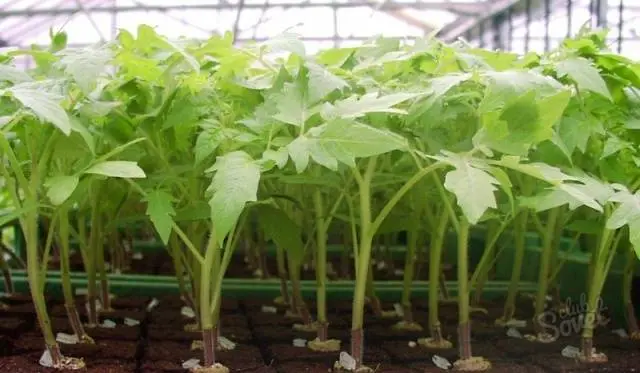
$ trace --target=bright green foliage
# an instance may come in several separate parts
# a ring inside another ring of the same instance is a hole
[[[257,194],[260,177],[260,166],[246,152],[236,151],[217,158],[216,163],[209,171],[215,171],[211,184],[207,190],[213,195],[209,201],[211,208],[211,216],[216,236],[221,243],[226,236],[233,228],[237,222],[247,202],[257,201]]]
[[[60,104],[62,98],[55,94],[45,91],[44,87],[29,83],[22,83],[24,84],[14,86],[8,90],[11,95],[23,105],[30,110],[43,121],[52,123],[67,136],[71,131],[71,124],[67,113]]]
[[[167,244],[172,231],[173,219],[176,213],[172,205],[173,197],[165,191],[159,190],[154,190],[146,195],[145,199],[147,203],[147,208],[146,213],[149,217],[164,244]]]
[[[302,240],[302,228],[294,221],[282,210],[270,205],[263,205],[258,207],[257,212],[259,226],[263,231],[267,239],[273,240],[276,245],[286,250],[291,257],[294,263],[301,263],[304,255],[304,244]]]
[[[571,58],[557,63],[556,68],[560,76],[567,76],[574,81],[577,86],[580,90],[590,91],[601,95],[613,101],[613,99],[604,80],[598,71],[587,59],[581,58]]]
[[[145,178],[145,173],[135,162],[127,161],[107,161],[99,163],[92,166],[83,172],[90,174],[96,174],[110,177],[129,178]]]
[[[54,205],[59,205],[65,202],[71,195],[74,191],[78,185],[79,181],[79,177],[75,175],[70,176],[57,176],[52,178],[48,180],[46,185],[47,189],[47,195],[48,197]]]

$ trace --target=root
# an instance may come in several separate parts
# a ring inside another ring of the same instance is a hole
[[[438,341],[436,339],[432,338],[422,338],[418,339],[417,343],[421,346],[432,349],[449,349],[453,347],[453,344],[449,341],[445,339],[442,339]]]
[[[396,330],[405,331],[412,331],[416,332],[423,331],[423,327],[419,324],[415,322],[400,321],[392,326],[392,329]]]
[[[341,341],[336,339],[330,339],[322,341],[317,338],[308,342],[307,345],[309,349],[314,351],[321,352],[335,352],[340,350],[341,345]]]
[[[584,363],[604,363],[608,362],[608,358],[605,354],[600,352],[596,352],[594,348],[591,354],[591,356],[586,356],[582,353],[578,356],[578,360]]]
[[[457,361],[453,364],[455,370],[464,371],[485,371],[491,369],[491,363],[483,357],[472,357],[468,359],[462,359]]]
[[[361,366],[361,367],[354,370],[350,370],[346,369],[337,361],[336,361],[333,368],[332,372],[337,373],[373,373],[376,371],[375,370],[369,367],[365,366]]]
[[[59,363],[55,364],[54,363],[54,368],[62,370],[78,370],[83,369],[87,366],[82,358],[64,357],[62,357],[62,358]]]
[[[208,367],[201,367],[199,366],[191,369],[190,372],[195,373],[229,373],[230,371],[228,368],[223,365],[219,363],[216,363]]]
[[[95,342],[93,338],[86,334],[82,334],[78,339],[80,344],[95,344]]]

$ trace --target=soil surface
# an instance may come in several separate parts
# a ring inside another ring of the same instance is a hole
[[[100,373],[153,373],[186,372],[181,363],[193,358],[202,359],[202,350],[192,350],[192,342],[201,338],[200,333],[185,331],[184,326],[195,321],[180,314],[182,303],[177,296],[161,297],[157,306],[148,313],[146,308],[150,298],[115,298],[112,305],[114,310],[100,315],[101,322],[108,319],[117,323],[115,328],[87,328],[87,332],[95,339],[96,345],[60,344],[63,354],[86,360],[87,368],[81,371]],[[483,356],[493,364],[489,372],[510,373],[640,372],[640,342],[622,338],[612,332],[610,325],[602,326],[595,331],[594,344],[598,352],[605,352],[610,362],[602,364],[587,364],[562,356],[561,351],[568,346],[579,347],[579,335],[575,330],[559,338],[556,342],[545,344],[508,336],[505,328],[494,326],[494,320],[502,314],[501,300],[482,304],[489,314],[477,313],[472,314],[472,348],[474,356]],[[339,352],[322,353],[294,346],[293,339],[314,340],[315,333],[294,331],[292,325],[301,321],[285,316],[286,308],[276,307],[277,313],[264,313],[262,305],[273,305],[271,301],[243,301],[225,300],[222,306],[221,335],[236,344],[235,350],[217,352],[216,359],[234,372],[263,373],[327,373],[338,358]],[[457,348],[436,351],[413,344],[418,338],[428,337],[426,301],[415,301],[414,319],[425,328],[424,332],[400,332],[390,327],[400,319],[377,318],[368,309],[365,318],[365,364],[377,372],[394,373],[442,372],[431,360],[437,355],[453,363],[457,358]],[[0,372],[23,373],[42,373],[55,371],[37,364],[44,349],[43,339],[34,321],[33,309],[28,297],[17,296],[3,301],[12,307],[0,314]],[[342,351],[349,351],[350,302],[331,302],[329,309],[329,337],[342,340]],[[440,310],[443,333],[456,347],[457,343],[456,322],[456,305],[445,304]],[[48,304],[55,332],[72,333],[59,301],[50,300]],[[517,319],[531,319],[531,301],[522,301]],[[570,315],[553,324],[559,331],[573,323]],[[525,326],[517,329],[522,335],[532,333],[532,328]],[[138,321],[139,325],[124,325],[125,319]],[[314,313],[314,302],[308,302],[309,309]],[[83,299],[78,299],[82,318]],[[393,309],[393,304],[384,304],[384,309]]]

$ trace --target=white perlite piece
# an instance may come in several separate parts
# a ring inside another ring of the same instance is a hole
[[[107,319],[105,319],[100,326],[104,328],[114,328],[116,327],[116,323],[114,321]]]
[[[523,337],[523,335],[516,329],[512,327],[507,330],[506,335],[510,337],[515,338],[522,339]]]
[[[507,321],[504,325],[508,327],[522,328],[526,327],[527,323],[526,320],[510,319],[512,320]]]
[[[266,313],[277,313],[277,308],[272,306],[264,306],[264,304],[261,308],[261,312]]]
[[[185,306],[184,305],[181,309],[181,315],[186,317],[189,318],[193,318],[196,316],[194,311],[191,307]]]
[[[75,334],[57,333],[56,337],[56,341],[63,344],[77,344],[79,341],[78,337]]]
[[[449,370],[452,366],[452,365],[447,359],[437,355],[434,355],[432,358],[433,363],[438,367],[442,369]]]
[[[410,341],[409,340],[408,345],[411,348],[415,348],[417,345],[418,344],[414,341]]]
[[[295,338],[297,339],[293,339],[293,346],[296,347],[306,347],[307,342],[305,339]]]
[[[404,270],[402,269],[395,269],[394,271],[394,275],[399,277],[404,275]]]
[[[381,261],[377,263],[377,268],[378,270],[382,270],[386,268],[387,265],[386,264],[384,261]]]
[[[575,358],[579,357],[580,353],[580,351],[577,347],[571,346],[566,346],[561,352],[562,356],[569,358]]]
[[[200,363],[199,365],[200,360],[195,358],[192,358],[182,363],[182,367],[185,369],[191,369],[200,367]]]
[[[404,310],[402,305],[398,303],[395,303],[394,306],[393,305],[395,311],[398,316],[403,317],[404,315]]]
[[[146,310],[148,311],[148,312],[153,310],[159,303],[159,300],[157,298],[153,298],[149,304],[148,305]]]
[[[355,370],[356,368],[356,360],[350,355],[347,352],[343,351],[340,353],[339,360],[340,366],[347,370]]]
[[[53,367],[53,363],[52,358],[48,349],[45,349],[45,350],[41,357],[39,361],[39,364],[44,367]]]
[[[142,260],[144,256],[143,255],[141,252],[136,252],[132,255],[132,259],[137,260]]]
[[[223,336],[219,336],[221,337],[218,337],[218,342],[221,347],[226,350],[231,350],[235,349],[236,345],[237,344],[233,342],[227,338]]]
[[[126,317],[125,319],[124,317],[124,324],[127,326],[136,326],[140,324],[140,321],[130,318]]]
[[[612,330],[612,333],[616,334],[622,338],[629,338],[629,336],[626,330],[621,328],[619,329]]]

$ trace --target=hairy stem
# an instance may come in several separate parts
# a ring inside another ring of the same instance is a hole
[[[458,264],[457,270],[458,290],[459,326],[459,349],[460,359],[468,359],[472,357],[470,335],[470,314],[469,299],[468,276],[468,251],[469,223],[463,216],[459,222],[458,240],[457,244]]]
[[[320,190],[316,188],[313,195],[316,223],[316,281],[317,285],[316,294],[317,308],[318,336],[319,340],[324,341],[327,337],[326,292],[326,279],[327,275],[326,271],[327,253],[327,228],[324,221],[323,199]]]
[[[538,287],[535,301],[534,324],[539,332],[541,332],[542,328],[540,324],[541,320],[540,319],[544,313],[546,298],[548,291],[549,277],[551,261],[553,252],[555,239],[554,234],[559,213],[559,208],[552,208],[548,214],[546,227],[544,232],[542,254],[541,252],[538,280]]]
[[[429,325],[431,336],[436,343],[442,341],[441,326],[439,320],[439,287],[440,267],[444,243],[444,238],[448,224],[447,212],[445,209],[440,216],[436,230],[432,235],[430,244],[429,271]]]
[[[516,219],[514,234],[515,236],[515,255],[512,272],[505,304],[503,312],[503,319],[505,322],[510,320],[514,317],[515,311],[515,303],[517,295],[518,287],[521,275],[522,267],[524,261],[526,245],[526,233],[528,217],[528,211],[522,211]]]

